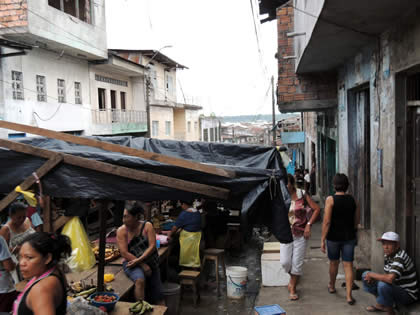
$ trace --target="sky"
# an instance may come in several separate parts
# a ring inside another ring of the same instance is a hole
[[[275,21],[260,24],[258,14],[258,0],[106,0],[106,10],[108,45],[110,49],[159,49],[168,45],[173,46],[160,51],[177,62],[190,68],[177,71],[177,96],[179,102],[183,102],[184,96],[188,103],[202,106],[204,114],[214,113],[218,116],[231,115],[249,115],[268,114],[272,112],[271,88],[271,76],[277,74],[277,61],[274,56],[277,50],[277,34]],[[256,25],[253,21],[251,2],[253,3]],[[255,28],[258,35],[258,46]]]

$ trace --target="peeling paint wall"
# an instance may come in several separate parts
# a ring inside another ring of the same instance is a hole
[[[365,47],[355,56],[339,69],[338,82],[338,105],[339,161],[339,172],[348,173],[350,165],[349,158],[349,134],[348,121],[349,113],[348,94],[352,90],[366,83],[370,90],[370,146],[371,174],[370,178],[371,208],[371,229],[360,231],[359,246],[357,253],[357,264],[361,267],[371,267],[376,270],[381,270],[383,265],[383,254],[381,246],[375,239],[388,230],[394,230],[400,233],[404,246],[405,230],[405,205],[400,203],[398,194],[405,193],[396,185],[396,181],[405,181],[398,178],[398,172],[405,159],[404,152],[396,152],[397,145],[396,134],[396,122],[397,107],[395,78],[398,72],[420,64],[420,43],[417,39],[420,35],[420,22],[414,13],[402,19],[401,23],[384,33],[377,39],[373,38],[371,46]],[[383,149],[383,166],[382,170],[383,186],[380,185],[378,174],[378,160],[377,149]]]

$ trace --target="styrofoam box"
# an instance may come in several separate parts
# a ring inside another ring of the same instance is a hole
[[[279,253],[280,251],[280,242],[265,242],[263,246],[263,253]]]
[[[266,253],[261,256],[262,286],[287,286],[290,279],[290,275],[285,271],[283,267],[280,263],[280,253]]]

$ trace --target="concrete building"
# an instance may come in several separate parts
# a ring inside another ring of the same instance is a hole
[[[178,69],[186,69],[188,68],[169,58],[158,50],[112,50],[119,56],[142,66],[146,69],[145,90],[146,91],[145,98],[146,107],[149,112],[150,138],[167,139],[187,141],[197,141],[200,139],[199,121],[199,111],[203,108],[196,105],[186,104],[183,102],[178,102],[176,82],[177,82],[176,73]]]
[[[2,38],[13,40],[31,47],[26,53],[7,58],[1,58],[0,107],[0,112],[3,119],[15,122],[77,134],[90,133],[91,104],[89,86],[89,61],[107,58],[107,50],[104,0],[98,1],[94,4],[89,0],[82,0],[67,2],[50,0],[46,1],[22,0],[8,3],[0,4],[0,9],[2,17],[2,25],[0,32]],[[8,137],[25,136],[14,131],[8,131]],[[10,53],[15,51],[9,47],[4,50]]]
[[[122,58],[107,50],[105,11],[105,1],[78,0],[70,1],[50,0],[46,1],[20,0],[0,4],[1,20],[0,37],[26,44],[30,48],[24,53],[19,53],[9,45],[4,50],[10,53],[10,58],[2,58],[0,62],[1,70],[0,75],[2,79],[0,83],[1,96],[0,101],[0,117],[6,120],[74,134],[95,135],[110,135],[125,134],[144,135],[147,130],[147,121],[144,82],[145,67]],[[16,137],[26,135],[10,131],[3,136]]]
[[[279,37],[279,62],[278,103],[280,111],[296,112],[301,111],[310,112],[304,119],[307,123],[307,158],[311,163],[316,156],[318,183],[328,170],[348,174],[351,184],[351,190],[360,204],[363,229],[359,231],[359,243],[357,255],[357,267],[381,270],[383,262],[383,252],[376,240],[384,231],[393,230],[400,234],[402,245],[415,260],[418,271],[420,271],[420,159],[420,44],[417,39],[420,35],[420,21],[418,17],[418,2],[413,0],[389,1],[354,1],[294,0],[277,10]],[[323,185],[323,195],[327,193],[330,185]]]
[[[200,141],[211,142],[221,142],[221,122],[219,118],[218,118],[214,115],[207,117],[203,115],[199,117],[200,121]]]

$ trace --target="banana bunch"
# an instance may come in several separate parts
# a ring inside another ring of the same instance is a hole
[[[133,314],[140,315],[146,313],[144,312],[152,311],[153,309],[152,305],[151,305],[147,302],[143,300],[135,303],[129,308],[131,314]]]

